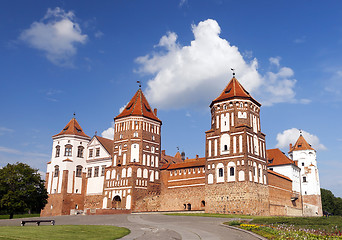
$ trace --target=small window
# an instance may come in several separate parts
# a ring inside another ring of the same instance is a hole
[[[235,170],[234,172],[234,167],[230,167],[230,176],[234,176]]]
[[[99,157],[100,155],[100,148],[96,148],[96,157]]]
[[[138,132],[134,132],[134,136],[133,134],[134,137],[138,137]]]
[[[219,177],[223,177],[223,168],[220,168],[219,171]]]
[[[99,167],[95,167],[94,170],[94,177],[98,177],[99,175]]]
[[[83,146],[79,146],[78,149],[77,157],[82,158],[83,158],[83,151],[84,147]]]
[[[307,180],[305,176],[303,178],[303,182],[307,182]]]
[[[120,139],[124,138],[123,137],[123,134],[120,134]]]
[[[93,149],[89,149],[89,156],[90,158],[93,157]]]
[[[91,178],[92,176],[92,168],[90,168],[92,167],[88,168],[87,175],[88,178]]]
[[[105,174],[105,166],[102,166],[101,171],[101,176],[104,176]]]
[[[302,144],[298,144],[298,147],[302,147]]]
[[[155,136],[152,136],[152,141],[155,141]]]
[[[56,152],[55,157],[59,157],[60,155],[60,146],[56,146]]]
[[[82,166],[80,165],[79,164],[76,168],[76,177],[82,177]]]
[[[269,168],[269,170],[273,171],[273,168]]]
[[[226,145],[224,145],[224,151],[227,151],[228,150],[228,146]]]
[[[304,166],[304,162],[302,162],[302,166]]]
[[[72,146],[70,145],[66,145],[65,148],[65,156],[72,156]]]
[[[56,165],[54,171],[55,169],[54,173],[54,177],[58,177],[59,173],[59,167],[60,166]]]

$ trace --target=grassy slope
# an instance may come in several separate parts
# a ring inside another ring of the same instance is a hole
[[[8,227],[0,227],[0,239],[27,239],[31,240],[36,239],[41,239],[54,240],[61,239],[65,240],[72,239],[102,239],[100,240],[118,239],[130,233],[129,229],[112,226],[92,225],[59,225],[57,226],[42,226]]]
[[[40,214],[17,214],[19,215],[14,215],[13,218],[25,218],[36,217],[40,217]],[[0,215],[0,219],[9,219],[9,215]]]

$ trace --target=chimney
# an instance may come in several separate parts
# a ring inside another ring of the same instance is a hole
[[[185,158],[185,152],[183,150],[181,154],[181,158],[184,162]]]
[[[198,159],[199,155],[196,155],[196,161]]]
[[[290,151],[292,148],[292,143],[290,143],[289,145]]]
[[[157,108],[154,108],[154,115],[157,116]]]

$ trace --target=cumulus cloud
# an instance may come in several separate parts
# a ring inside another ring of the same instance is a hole
[[[300,130],[296,128],[293,128],[285,130],[281,133],[278,133],[276,139],[277,139],[277,143],[276,147],[286,149],[288,149],[290,143],[295,144],[298,139],[300,135]],[[302,134],[305,139],[308,143],[312,145],[312,147],[316,150],[326,150],[327,148],[322,144],[321,144],[319,139],[317,136],[310,133],[302,130]]]
[[[258,62],[256,58],[246,61],[237,46],[231,45],[227,40],[220,37],[221,28],[215,20],[209,19],[192,26],[192,31],[195,39],[188,45],[182,47],[177,41],[177,34],[173,32],[169,32],[161,38],[154,52],[145,56],[138,57],[136,61],[139,65],[138,72],[145,74],[149,74],[153,76],[147,83],[146,95],[151,103],[156,106],[163,109],[189,107],[187,106],[203,107],[207,107],[212,100],[222,91],[230,79],[231,74],[230,68],[236,69],[237,77],[247,90],[251,92],[253,96],[262,102],[263,104],[270,105],[281,102],[296,102],[294,88],[296,81],[293,77],[294,73],[292,69],[288,67],[280,67],[280,58],[272,58],[272,64],[275,64],[277,68],[275,72],[268,72],[262,75],[258,72]]]
[[[280,66],[280,62],[281,58],[279,57],[270,57],[269,59],[270,63],[276,65],[278,68]]]
[[[71,11],[67,12],[58,7],[54,9],[48,9],[44,17],[39,21],[33,22],[30,27],[22,32],[19,38],[33,48],[43,51],[47,59],[56,65],[69,66],[72,64],[71,58],[77,53],[77,44],[85,44],[88,35],[83,34],[79,25],[75,20],[75,14]]]
[[[112,126],[102,132],[101,135],[102,137],[110,139],[114,139],[114,122],[112,122],[111,125]]]

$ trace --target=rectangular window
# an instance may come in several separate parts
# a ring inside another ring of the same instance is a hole
[[[56,147],[56,153],[55,157],[59,157],[60,155],[60,147],[58,147],[60,146]]]
[[[304,166],[304,162],[302,162],[302,166]]]
[[[97,148],[96,151],[96,157],[99,157],[100,155],[100,148]]]
[[[98,177],[99,175],[99,167],[95,167],[94,170],[94,177]]]
[[[307,181],[306,177],[303,177],[303,182],[307,182]]]
[[[82,166],[77,166],[76,169],[76,177],[82,177]]]
[[[88,168],[87,175],[88,178],[91,178],[92,176],[92,168],[90,168],[92,167]]]
[[[83,147],[78,147],[78,152],[77,157],[82,158],[83,158]]]
[[[89,157],[93,157],[93,149],[89,149]]]
[[[104,176],[105,174],[105,166],[102,166],[101,171],[101,176]]]
[[[65,150],[65,156],[72,156],[72,152],[71,147],[66,147]]]

